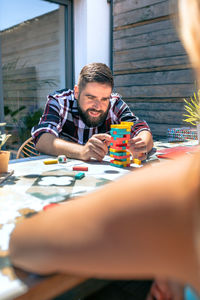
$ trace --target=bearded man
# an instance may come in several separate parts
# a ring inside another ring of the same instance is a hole
[[[109,132],[111,124],[118,124],[122,121],[127,121],[134,122],[131,131],[131,138],[129,142],[129,149],[133,156],[141,160],[145,160],[148,152],[152,149],[153,145],[152,135],[149,127],[145,121],[141,120],[133,114],[127,104],[124,102],[119,94],[113,92],[114,83],[112,73],[109,67],[102,63],[92,63],[83,67],[79,75],[78,84],[74,86],[74,90],[66,89],[58,91],[49,96],[42,116],[38,125],[33,127],[32,134],[37,150],[43,153],[57,156],[63,154],[70,158],[80,159],[86,161],[92,158],[101,161],[107,153],[110,140]]]

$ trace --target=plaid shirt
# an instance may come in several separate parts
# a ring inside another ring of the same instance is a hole
[[[132,137],[137,135],[140,131],[145,130],[150,131],[150,129],[146,122],[141,120],[132,113],[129,108],[127,104],[124,102],[119,94],[111,94],[110,102],[110,106],[107,117],[104,123],[99,125],[98,127],[88,127],[82,120],[79,114],[77,106],[77,101],[74,97],[74,93],[73,90],[67,90],[63,90],[57,91],[54,94],[47,97],[47,101],[44,112],[40,120],[38,125],[33,127],[31,132],[35,143],[36,144],[38,140],[43,133],[50,133],[54,135],[67,141],[78,143],[84,145],[94,134],[101,133],[109,133],[111,124],[118,124],[122,121],[127,121],[134,122],[134,126],[132,126]]]

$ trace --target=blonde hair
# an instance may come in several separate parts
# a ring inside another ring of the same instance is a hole
[[[199,81],[200,79],[200,0],[178,0],[179,18],[180,31],[180,35],[181,37],[186,50],[188,53],[190,60],[193,65],[193,66],[197,71]]]

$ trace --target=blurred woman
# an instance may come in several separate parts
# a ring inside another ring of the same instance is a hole
[[[130,173],[122,178],[105,186],[97,191],[81,197],[75,201],[70,201],[41,213],[17,225],[11,236],[10,245],[10,253],[12,262],[19,267],[31,271],[43,274],[55,272],[64,272],[82,274],[95,277],[128,279],[139,278],[151,278],[156,277],[178,281],[183,284],[190,284],[200,293],[199,274],[200,252],[200,220],[199,216],[200,210],[200,151],[192,155],[186,155],[175,161],[160,164],[153,167],[146,167],[135,172]],[[200,79],[200,0],[178,0],[180,33],[193,65]]]

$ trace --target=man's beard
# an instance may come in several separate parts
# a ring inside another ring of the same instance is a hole
[[[109,107],[108,105],[108,109],[105,112],[101,110],[89,109],[88,109],[85,111],[83,111],[79,104],[78,100],[77,102],[78,110],[81,118],[85,124],[89,127],[97,127],[104,123],[108,114]],[[97,117],[91,117],[93,116],[89,115],[89,111],[92,111],[100,113],[101,114]]]

